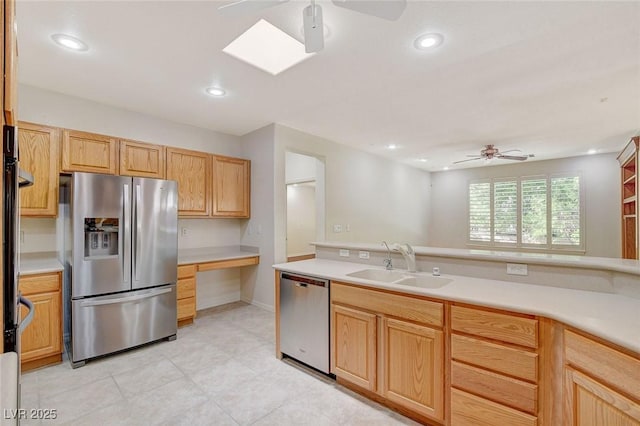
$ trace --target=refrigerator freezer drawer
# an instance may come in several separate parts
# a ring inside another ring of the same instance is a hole
[[[143,290],[126,292],[113,295],[72,300],[72,361],[76,363],[95,357],[122,350],[171,336],[176,335],[177,325],[176,298],[176,284]]]

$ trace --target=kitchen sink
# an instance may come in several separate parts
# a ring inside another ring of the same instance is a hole
[[[413,276],[408,276],[393,283],[398,284],[426,288],[439,288],[451,282],[453,280],[446,278],[438,277],[426,275],[417,275]]]
[[[366,269],[347,274],[345,275],[352,277],[387,283],[391,283],[424,288],[439,288],[449,284],[453,280],[446,278],[424,274],[409,273],[405,271],[395,270],[373,269]]]
[[[395,270],[373,269],[367,269],[347,274],[346,275],[351,277],[365,279],[375,281],[379,281],[387,283],[397,281],[405,277],[406,274],[400,271]]]

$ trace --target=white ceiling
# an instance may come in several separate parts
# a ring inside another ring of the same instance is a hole
[[[493,143],[503,150],[518,148],[541,159],[581,155],[593,147],[601,152],[618,151],[640,127],[640,2],[440,2],[410,1],[402,17],[394,23],[333,6],[330,2],[320,1],[330,33],[323,51],[275,77],[223,53],[221,49],[262,17],[300,40],[303,8],[309,3],[295,0],[261,12],[236,17],[220,16],[217,9],[221,2],[157,1],[118,2],[78,1],[18,1],[19,82],[123,108],[239,136],[274,122],[430,170],[437,170],[481,149],[484,144]],[[85,53],[74,53],[55,46],[49,38],[54,33],[69,33],[87,42],[91,50]],[[446,42],[434,51],[418,51],[412,46],[415,38],[425,32],[442,32]],[[219,100],[205,94],[204,89],[214,84],[226,88],[228,96]],[[392,152],[384,148],[390,142],[400,147]],[[425,164],[415,160],[422,157],[429,159]]]

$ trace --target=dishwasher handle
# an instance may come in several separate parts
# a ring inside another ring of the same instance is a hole
[[[286,280],[287,281],[294,282],[296,287],[308,287],[309,285],[314,286],[326,288],[330,287],[329,286],[329,280],[322,279],[318,278],[295,274],[285,273],[287,272],[281,272],[280,276],[281,282]]]

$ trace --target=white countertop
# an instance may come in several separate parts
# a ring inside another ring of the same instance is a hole
[[[557,320],[634,351],[640,354],[640,300],[616,294],[559,288],[542,285],[523,284],[510,282],[449,275],[441,275],[454,281],[440,288],[421,288],[390,283],[390,284],[350,277],[346,274],[365,269],[380,269],[357,263],[320,259],[313,259],[296,262],[277,264],[272,267],[279,270],[364,285],[375,288],[386,289],[447,300],[463,302],[528,314],[539,315]]]
[[[223,246],[219,247],[211,247],[179,250],[178,255],[178,265],[192,264],[197,263],[203,263],[215,261],[237,259],[259,256],[258,249],[255,247],[245,246]]]
[[[433,247],[413,246],[416,255],[455,258],[461,258],[488,261],[522,263],[571,267],[586,269],[594,269],[619,272],[640,275],[640,260],[586,256],[565,254],[553,254],[529,252],[515,252],[486,249],[460,249]],[[325,242],[314,242],[315,247],[339,248],[380,252],[386,253],[386,249],[382,244],[360,243]]]
[[[20,253],[20,262],[19,269],[20,275],[29,275],[62,271],[64,269],[62,263],[59,261],[55,252],[41,252],[37,253]]]

